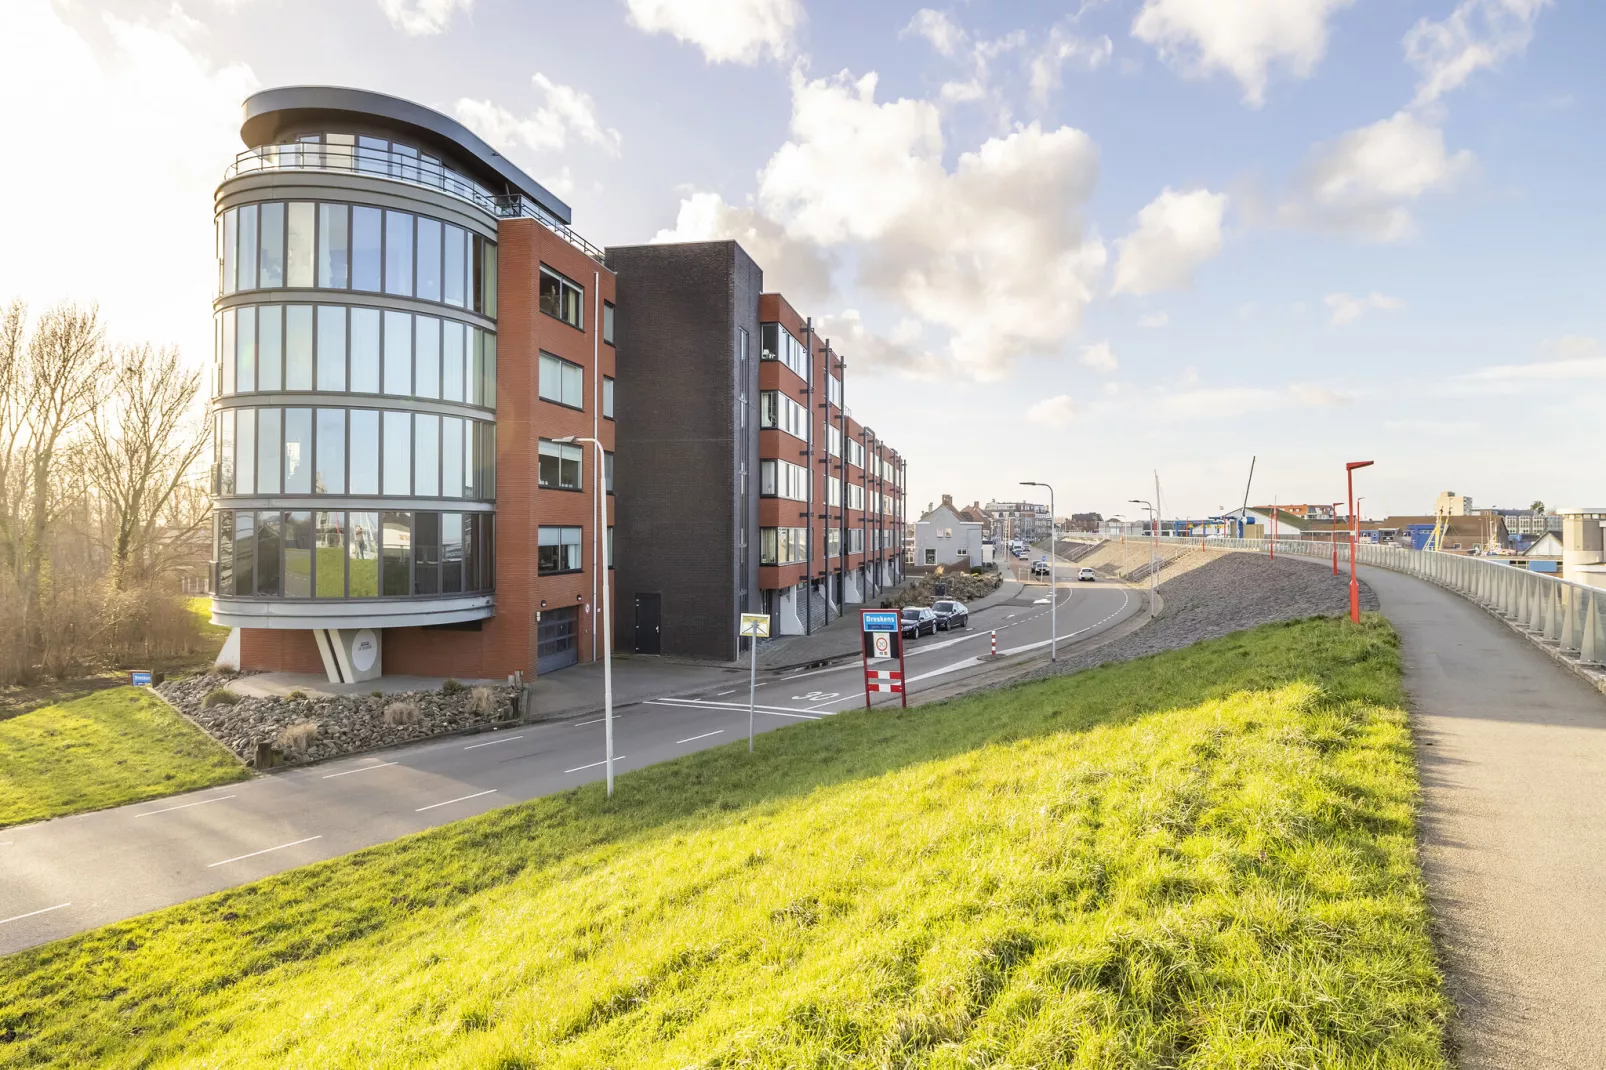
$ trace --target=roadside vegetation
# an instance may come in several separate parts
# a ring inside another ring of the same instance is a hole
[[[1443,998],[1414,849],[1415,782],[1394,633],[1371,617],[1359,628],[1327,618],[1272,625],[1172,653],[911,710],[859,711],[761,736],[753,758],[742,743],[622,775],[612,804],[597,785],[522,804],[0,960],[0,1059],[27,1066],[593,1068],[1074,1066],[1086,1068],[1445,1067]]]
[[[164,796],[242,779],[249,774],[226,749],[184,719],[159,699],[143,690],[125,686],[103,691],[0,721],[0,827]],[[0,1064],[8,1055],[0,1026]]]

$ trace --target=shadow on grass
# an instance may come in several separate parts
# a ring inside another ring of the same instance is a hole
[[[0,1061],[8,1040],[29,1038],[45,1027],[58,1040],[108,1052],[131,1036],[167,1031],[178,987],[194,998],[227,990],[245,979],[287,977],[314,967],[316,961],[415,913],[451,907],[476,894],[505,885],[531,867],[561,867],[554,881],[606,863],[612,852],[577,857],[600,848],[621,848],[693,827],[704,830],[741,823],[822,789],[1001,744],[1122,723],[1151,714],[1305,681],[1321,689],[1323,703],[1402,705],[1396,640],[1384,622],[1370,618],[1360,627],[1321,617],[1239,633],[1181,651],[904,711],[859,711],[762,735],[754,757],[737,743],[625,774],[611,803],[597,784],[521,804],[11,956],[0,963]]]

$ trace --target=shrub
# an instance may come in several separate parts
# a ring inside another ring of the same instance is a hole
[[[383,699],[384,695],[382,691],[379,690],[375,690],[370,693],[370,697],[377,699]]]
[[[215,663],[206,670],[206,675],[222,678],[232,678],[240,674],[231,666],[215,664]]]
[[[278,734],[278,744],[285,750],[303,756],[307,753],[309,744],[319,736],[319,725],[312,722],[303,722],[286,727]]]
[[[396,726],[417,725],[421,720],[421,714],[416,704],[408,699],[393,702],[386,706],[383,715],[384,722],[388,725]]]
[[[308,696],[304,690],[299,689],[295,689],[288,693],[287,698],[294,701],[303,701],[307,700]]]
[[[490,716],[495,712],[497,705],[495,693],[489,686],[476,686],[470,690],[468,705],[469,711],[474,714],[482,716]]]
[[[440,689],[442,694],[453,695],[461,693],[468,690],[462,683],[454,678],[447,678],[443,683]]]
[[[224,705],[235,705],[242,699],[239,695],[226,687],[219,687],[212,690],[205,696],[202,702],[203,708]]]

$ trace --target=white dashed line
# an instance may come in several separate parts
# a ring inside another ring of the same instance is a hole
[[[313,836],[238,856],[209,864],[207,869],[294,846],[322,838],[321,834]]]
[[[604,717],[575,724],[571,727],[581,727],[601,723],[607,719]]]
[[[487,790],[421,807],[416,809],[415,812],[422,812],[443,806],[476,798],[496,792],[499,789],[487,789]]]
[[[691,742],[712,737],[723,733],[724,730],[716,730],[711,732],[677,741],[677,745]]]
[[[221,796],[146,812],[133,815],[137,818],[140,818],[211,803],[236,798],[236,795]]]
[[[607,764],[607,759],[574,768],[564,770],[565,773],[572,773],[591,769],[603,766]],[[614,763],[616,764],[624,760],[626,756],[622,755],[616,755],[613,759]]]
[[[508,736],[488,741],[464,746],[465,750],[479,748],[498,744],[504,742],[518,740],[525,737],[521,734]]]
[[[0,925],[72,906],[71,901],[53,906],[44,908],[4,919],[0,919]]]
[[[386,762],[364,766],[340,772],[324,775],[321,779],[326,779],[348,775],[385,767],[397,765],[397,762]]]

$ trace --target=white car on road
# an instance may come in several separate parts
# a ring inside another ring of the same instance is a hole
[[[1090,567],[1082,567],[1078,573],[1078,582],[1095,582],[1097,577],[1095,571]]]

